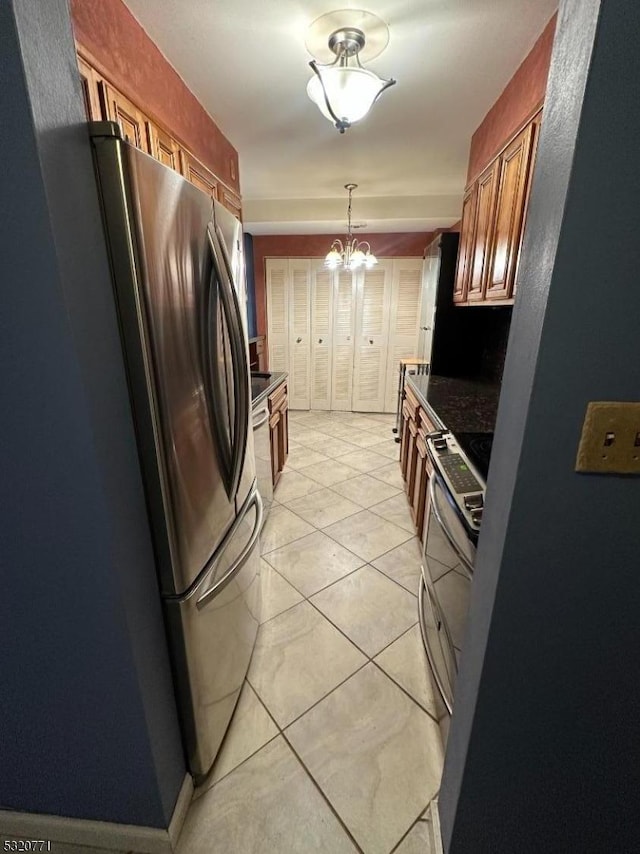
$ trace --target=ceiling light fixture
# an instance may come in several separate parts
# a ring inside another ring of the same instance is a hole
[[[331,54],[335,55],[335,60],[326,64],[318,64],[315,59],[309,63],[314,73],[307,86],[307,94],[316,104],[325,117],[334,123],[341,134],[354,123],[366,116],[373,104],[384,91],[396,83],[394,79],[385,80],[361,66],[360,57],[367,45],[364,30],[348,23],[331,32],[328,38],[328,47]],[[376,28],[373,39],[373,48],[368,48],[369,56],[379,54],[384,48],[388,40],[388,29],[378,18],[369,13],[344,10],[323,16],[309,28],[317,30],[311,34],[317,42],[319,24],[327,19],[337,21],[341,16],[345,21],[358,20],[352,16],[358,15],[364,20],[373,20]],[[382,30],[386,36],[381,46],[380,35]]]
[[[352,208],[352,192],[358,185],[350,182],[344,186],[348,193],[348,228],[344,243],[339,239],[334,240],[330,250],[325,259],[325,266],[329,269],[334,270],[342,267],[347,270],[352,271],[364,266],[368,270],[377,263],[377,258],[371,251],[370,243],[363,241],[358,241],[352,234],[351,214]]]

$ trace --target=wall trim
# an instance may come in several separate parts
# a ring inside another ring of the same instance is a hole
[[[168,829],[147,827],[14,811],[0,810],[0,839],[27,839],[48,840],[52,842],[52,850],[55,850],[56,843],[90,848],[93,854],[108,854],[115,851],[127,851],[136,854],[174,854],[179,836],[193,795],[193,781],[189,775],[185,775]]]

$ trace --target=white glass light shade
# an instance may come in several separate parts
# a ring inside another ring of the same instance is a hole
[[[351,124],[360,120],[368,113],[376,97],[387,83],[372,72],[362,68],[333,66],[327,67],[318,66],[318,70],[323,82],[329,102],[337,118]],[[319,76],[315,74],[307,84],[307,94],[328,120],[334,121],[327,107],[322,85]]]
[[[336,248],[332,247],[325,257],[325,266],[330,269],[336,269],[342,262],[342,253]]]
[[[356,249],[352,251],[350,262],[350,269],[356,269],[363,265],[365,261],[365,256],[364,252],[360,249],[356,248]]]
[[[376,256],[368,252],[365,256],[365,268],[370,269],[377,264],[377,260]]]

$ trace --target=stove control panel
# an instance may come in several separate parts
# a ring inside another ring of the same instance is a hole
[[[439,461],[445,474],[447,475],[456,493],[461,495],[472,492],[478,492],[482,487],[472,472],[465,458],[459,453],[450,453],[441,454]]]
[[[431,434],[427,442],[432,462],[444,480],[450,492],[451,497],[457,505],[461,514],[465,517],[472,528],[479,531],[484,505],[484,493],[485,485],[482,478],[458,444],[453,434],[446,432],[438,434]]]

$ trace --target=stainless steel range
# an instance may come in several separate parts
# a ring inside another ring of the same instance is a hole
[[[434,471],[430,479],[426,529],[419,594],[419,613],[421,630],[433,681],[449,714],[452,714],[455,683],[467,616],[471,583],[477,543],[484,505],[485,481],[451,432],[442,432],[431,436],[427,441],[428,451]],[[443,729],[445,738],[448,727],[446,719]]]

